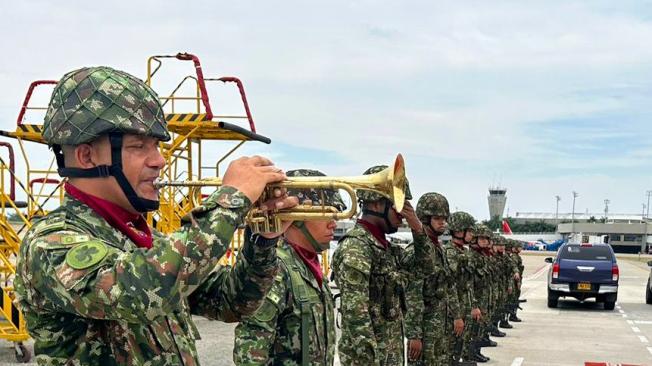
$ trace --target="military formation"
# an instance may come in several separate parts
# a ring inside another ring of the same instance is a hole
[[[336,190],[303,188],[275,191],[273,197],[262,203],[259,199],[267,185],[292,177],[325,175],[305,168],[284,172],[266,158],[255,156],[234,160],[224,174],[222,185],[184,218],[181,228],[167,237],[147,226],[146,213],[158,209],[158,194],[154,181],[166,164],[157,145],[171,139],[157,94],[138,78],[106,66],[72,70],[56,84],[44,122],[43,137],[55,153],[59,175],[66,178],[64,204],[35,223],[23,239],[17,265],[16,302],[23,311],[39,365],[199,365],[195,342],[200,336],[190,315],[236,323],[233,359],[236,365],[333,365],[337,353],[342,365],[468,365],[488,361],[480,349],[497,345],[490,337],[503,337],[511,322],[519,322],[517,315],[523,269],[519,243],[494,233],[465,212],[450,213],[447,199],[435,191],[422,195],[413,209],[409,183],[405,182],[403,203],[373,190],[356,191],[361,213],[352,229],[343,236],[333,254],[331,279],[323,274],[319,256],[329,249],[336,225],[334,219],[283,222],[278,231],[257,233],[247,226],[235,266],[217,266],[238,227],[245,226],[249,210],[289,209],[299,204],[346,208]],[[406,221],[414,242],[405,248],[389,241],[385,235],[396,232]],[[341,338],[336,339],[336,313],[341,317]],[[362,174],[373,174],[388,167],[377,164]],[[441,239],[447,232],[451,239],[446,244]],[[332,287],[337,288],[339,300],[334,299]]]

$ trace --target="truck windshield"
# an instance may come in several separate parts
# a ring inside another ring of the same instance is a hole
[[[582,246],[572,245],[563,248],[560,254],[560,259],[585,260],[597,260],[612,261],[612,254],[608,247],[604,246]]]

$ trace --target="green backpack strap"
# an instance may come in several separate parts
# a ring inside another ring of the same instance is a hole
[[[292,259],[292,255],[288,250],[281,248],[278,252],[278,256],[285,265],[289,272],[290,276],[291,284],[294,296],[299,301],[299,308],[301,315],[301,348],[302,352],[301,361],[302,366],[309,366],[309,335],[308,330],[310,322],[311,312],[311,300],[314,296],[309,295],[307,286],[300,273],[300,270],[296,264]]]

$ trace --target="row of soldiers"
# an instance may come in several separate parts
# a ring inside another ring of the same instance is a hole
[[[510,310],[515,321],[522,266],[518,263],[518,248],[505,251],[507,242],[480,226],[466,213],[449,214],[447,199],[436,193],[426,193],[413,209],[409,186],[406,181],[404,203],[374,191],[357,190],[362,215],[340,241],[332,260],[333,277],[341,295],[342,333],[338,344],[335,335],[335,309],[329,281],[320,270],[319,255],[328,249],[337,223],[331,219],[284,222],[278,231],[258,233],[247,227],[236,265],[217,267],[237,229],[244,224],[252,208],[262,212],[312,204],[345,208],[338,191],[307,189],[280,190],[262,203],[261,196],[267,186],[294,176],[324,176],[320,171],[301,169],[284,172],[263,156],[245,157],[233,160],[224,174],[221,186],[184,217],[180,229],[166,236],[147,225],[146,214],[159,208],[159,192],[154,182],[166,165],[158,145],[171,139],[159,97],[148,85],[128,73],[101,66],[77,69],[65,74],[55,87],[43,124],[43,138],[55,154],[59,176],[67,178],[63,204],[33,224],[22,240],[15,279],[16,303],[22,310],[39,365],[143,365],[154,366],[199,365],[195,340],[201,337],[190,315],[237,323],[233,361],[239,365],[333,365],[337,346],[342,365],[380,366],[405,364],[404,336],[409,337],[409,362],[431,365],[451,365],[477,357],[487,331],[497,334],[496,321],[504,322]],[[405,219],[415,241],[407,250],[388,241],[386,235],[397,231]],[[452,241],[444,247],[438,242],[448,223]],[[373,166],[364,175],[382,171],[387,166]]]
[[[426,193],[417,204],[417,214],[424,223],[430,220],[429,237],[437,249],[437,271],[427,276],[411,275],[407,290],[407,310],[405,320],[406,336],[408,340],[408,356],[410,365],[473,365],[477,362],[486,362],[490,359],[480,353],[481,347],[495,347],[496,343],[488,336],[505,337],[499,328],[511,328],[509,321],[521,322],[516,314],[518,309],[522,274],[524,268],[519,253],[521,249],[521,243],[494,233],[485,225],[477,224],[470,214],[463,212],[456,212],[449,216],[448,202],[445,197],[437,193]],[[447,218],[451,240],[445,245],[440,244],[439,238],[444,232],[444,222]]]
[[[340,292],[341,337],[337,346],[341,365],[405,365],[404,339],[408,339],[407,360],[410,365],[469,365],[490,360],[480,353],[480,347],[497,345],[488,336],[505,337],[498,327],[510,328],[509,320],[520,321],[516,315],[523,267],[518,242],[494,233],[484,225],[478,225],[470,214],[463,212],[450,213],[447,199],[439,193],[426,193],[419,199],[415,211],[407,200],[412,199],[408,185],[404,211],[397,212],[391,199],[375,192],[360,190],[356,192],[363,211],[355,226],[344,235],[333,255],[332,275]],[[254,316],[244,319],[236,328],[234,360],[237,365],[332,365],[335,353],[335,326],[332,316],[333,303],[327,278],[318,275],[316,283],[296,243],[302,242],[300,236],[288,240],[287,232],[277,252],[282,263],[281,271],[265,303]],[[336,192],[330,192],[323,198],[313,190],[289,191],[311,202],[341,207],[343,203]],[[388,241],[385,236],[397,231],[404,217],[412,231],[414,242],[405,249]],[[439,239],[448,227],[452,240],[444,246]],[[374,166],[363,173],[368,175],[381,170],[387,166]],[[317,254],[329,246],[322,243]]]

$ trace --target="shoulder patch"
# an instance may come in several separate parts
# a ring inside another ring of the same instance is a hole
[[[90,267],[100,262],[108,254],[108,250],[105,244],[96,240],[90,240],[82,243],[69,250],[66,255],[66,262],[71,268],[79,270]]]

